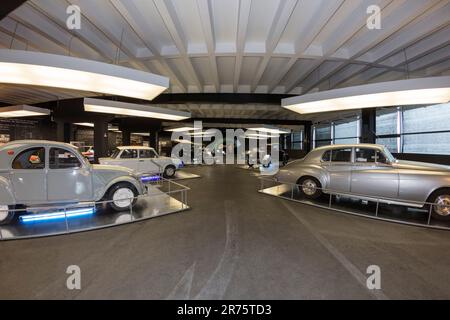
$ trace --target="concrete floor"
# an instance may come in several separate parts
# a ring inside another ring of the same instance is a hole
[[[188,200],[192,210],[134,224],[75,234],[28,240],[0,242],[0,298],[99,299],[188,299],[419,299],[450,299],[450,232],[407,226],[361,218],[285,201],[258,193],[258,180],[250,173],[232,166],[218,165],[192,168],[186,170],[203,176],[199,179],[186,180],[182,183],[192,188]],[[66,285],[66,267],[77,264],[81,269],[81,290],[67,290]],[[381,290],[368,290],[365,285],[368,265],[378,265],[381,269]]]

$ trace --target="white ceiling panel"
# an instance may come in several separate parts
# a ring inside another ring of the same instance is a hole
[[[46,52],[102,61],[126,66],[170,77],[170,93],[192,92],[304,93],[310,90],[318,90],[397,78],[406,75],[406,60],[411,77],[446,74],[449,56],[450,34],[450,0],[225,0],[30,0],[0,21],[0,47]],[[21,88],[17,94],[9,88],[0,92],[0,102],[23,97],[39,102],[52,98],[48,91],[38,88]],[[71,4],[79,5],[81,10],[81,29],[67,30],[67,7]],[[368,17],[367,10],[369,5],[378,5],[381,11],[381,29],[369,30],[366,23]]]

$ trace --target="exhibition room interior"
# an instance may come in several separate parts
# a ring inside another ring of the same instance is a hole
[[[342,300],[450,299],[450,68],[450,0],[7,0],[0,4],[0,299],[253,300]],[[270,315],[271,304],[258,303],[255,309],[225,308],[225,314]],[[203,313],[208,309],[186,309],[181,314]]]

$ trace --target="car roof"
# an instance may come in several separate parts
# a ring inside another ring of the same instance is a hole
[[[5,144],[0,147],[0,150],[6,149],[10,149],[14,147],[31,146],[37,145],[56,146],[63,146],[69,148],[76,149],[77,147],[73,145],[67,143],[54,141],[44,140],[14,140],[16,141],[12,141]]]
[[[384,148],[384,146],[379,144],[359,143],[361,144],[336,144],[323,146],[313,149],[316,150],[326,150],[336,148],[351,148],[355,147],[362,148],[366,147],[373,148]]]
[[[116,148],[120,150],[129,149],[143,149],[147,150],[152,149],[152,150],[155,148],[143,146],[119,146]]]

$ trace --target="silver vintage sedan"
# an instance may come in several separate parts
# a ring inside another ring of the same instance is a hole
[[[136,202],[136,196],[144,193],[144,188],[138,176],[130,169],[116,166],[92,165],[79,152],[77,148],[69,144],[49,141],[29,140],[9,142],[0,147],[0,224],[8,222],[12,217],[13,213],[12,209],[19,208],[33,207],[105,200],[111,200],[109,205],[113,210],[120,211],[127,209]]]
[[[446,166],[426,163],[398,160],[394,158],[387,148],[381,145],[369,144],[349,144],[347,145],[333,145],[317,148],[308,153],[304,158],[293,162],[276,174],[275,179],[280,182],[299,184],[299,191],[306,197],[312,199],[320,197],[322,193],[334,192],[367,200],[379,200],[382,202],[413,207],[424,207],[424,202],[434,203],[432,210],[433,216],[439,219],[450,219],[450,166]]]

